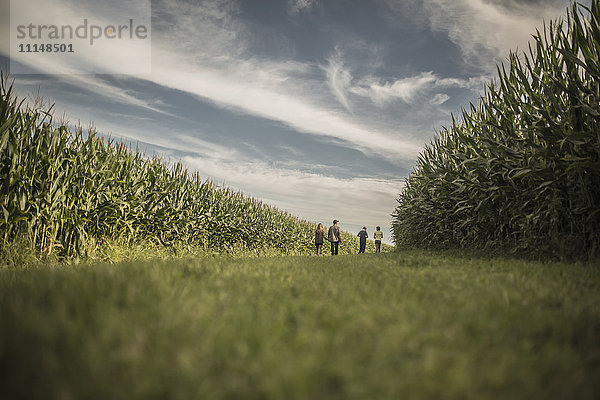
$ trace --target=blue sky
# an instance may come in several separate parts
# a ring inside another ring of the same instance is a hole
[[[526,49],[532,33],[546,22],[565,14],[570,1],[464,0],[160,0],[152,1],[151,74],[13,75],[19,95],[33,97],[39,91],[48,102],[55,104],[55,113],[73,123],[93,124],[99,132],[137,143],[149,154],[156,153],[200,172],[207,178],[262,199],[303,218],[328,226],[335,217],[343,229],[356,233],[364,224],[371,234],[378,224],[388,233],[395,200],[421,149],[463,107],[477,101],[486,83],[494,78],[496,66],[507,58],[509,50]],[[94,15],[102,2],[78,0],[54,0],[45,2],[52,10],[39,9],[40,14],[77,9],[81,15]],[[10,25],[7,0],[2,0],[0,67],[7,70]],[[94,59],[121,66],[131,61],[123,52],[99,52]],[[103,10],[104,18],[119,18],[108,8]],[[45,72],[43,62],[26,66]]]

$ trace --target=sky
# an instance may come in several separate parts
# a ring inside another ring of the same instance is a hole
[[[17,93],[32,100],[39,92],[63,120],[86,127],[92,125],[103,134],[138,145],[148,155],[158,154],[172,162],[181,161],[184,165],[221,185],[232,187],[307,220],[328,225],[337,218],[342,229],[353,233],[365,226],[371,235],[378,224],[384,232],[384,241],[390,243],[391,217],[397,198],[423,147],[470,102],[477,102],[487,84],[496,76],[496,65],[506,61],[510,51],[525,51],[533,33],[546,22],[566,14],[570,1],[555,0],[152,0],[147,15],[151,23],[149,60],[140,62],[134,42],[100,44],[81,56],[86,66],[101,66],[100,73],[52,73],[62,60],[41,53],[37,59],[10,57],[11,33],[10,0],[0,0],[0,70],[11,70]],[[84,18],[120,21],[127,13],[105,0],[46,0],[30,10],[40,18],[59,14],[74,24]]]

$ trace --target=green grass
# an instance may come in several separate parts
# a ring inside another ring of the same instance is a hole
[[[254,399],[453,398],[533,399],[598,398],[600,390],[600,267],[590,264],[541,263],[504,259],[469,258],[439,253],[407,252],[331,257],[285,257],[251,258],[211,257],[102,265],[83,265],[0,270],[0,398],[87,399],[213,399],[246,398]]]

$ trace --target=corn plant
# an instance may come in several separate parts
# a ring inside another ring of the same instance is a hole
[[[416,165],[399,197],[393,217],[393,236],[397,246],[417,246],[439,248],[482,248],[558,257],[585,258],[597,256],[600,249],[600,13],[598,0],[593,0],[589,8],[575,3],[565,17],[550,23],[536,33],[527,53],[511,53],[507,67],[499,66],[497,82],[489,84],[478,104],[462,110],[460,118],[453,117],[450,127],[444,127],[418,157]]]

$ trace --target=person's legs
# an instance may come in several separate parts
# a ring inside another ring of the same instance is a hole
[[[322,244],[318,244],[317,247],[317,256],[320,256],[322,252],[322,246],[323,246]]]
[[[331,255],[335,255],[335,245],[338,243],[336,242],[331,242]]]
[[[367,243],[361,242],[360,244],[360,248],[359,253],[363,253],[365,252],[366,244]]]
[[[381,242],[382,241],[375,241],[376,252],[378,253],[380,252]]]
[[[335,242],[335,255],[338,255],[338,252],[339,242]]]

